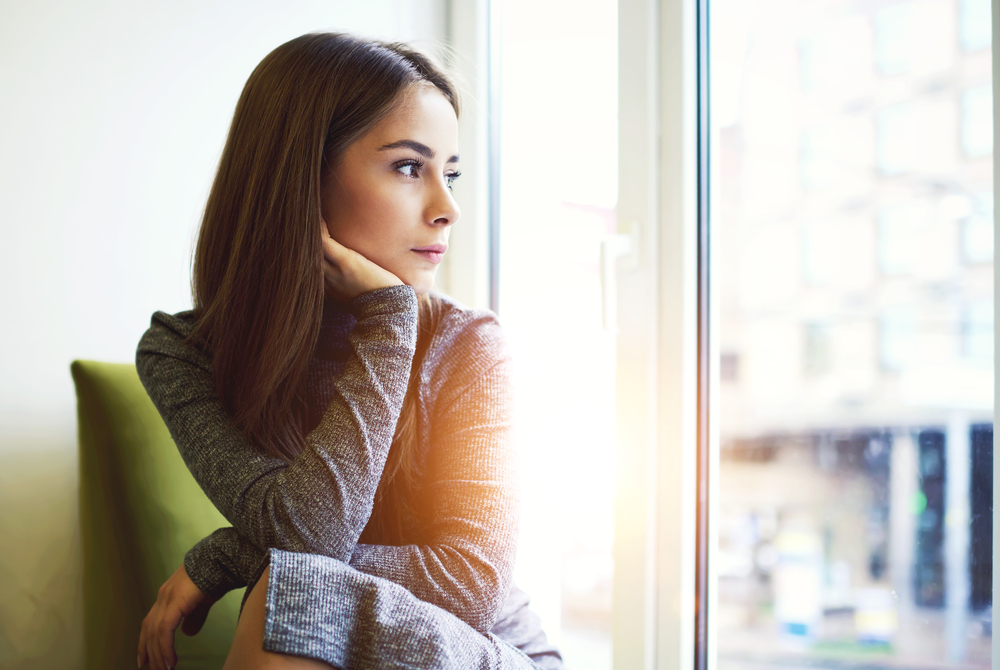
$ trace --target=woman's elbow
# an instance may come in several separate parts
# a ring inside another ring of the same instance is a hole
[[[484,634],[489,632],[500,618],[500,614],[509,593],[511,581],[509,571],[499,570],[493,565],[485,565],[479,571],[479,578],[475,587],[470,594],[463,612],[460,616],[466,623],[479,632]]]
[[[356,540],[357,532],[351,532],[359,523],[360,515],[352,515],[347,512],[354,512],[348,508],[339,516],[331,510],[325,514],[314,504],[295,493],[295,487],[286,486],[279,476],[267,485],[265,494],[259,498],[258,504],[244,507],[241,520],[252,520],[247,529],[251,539],[265,548],[272,548],[299,553],[317,554],[348,562]],[[246,509],[255,509],[256,513],[246,514]]]
[[[493,627],[499,619],[499,607],[502,607],[502,602],[495,608],[490,607],[488,603],[484,603],[466,618],[465,622],[482,635],[491,631]]]

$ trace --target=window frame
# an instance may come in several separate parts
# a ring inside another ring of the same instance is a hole
[[[696,641],[696,585],[710,582],[704,574],[698,580],[698,499],[709,492],[698,487],[698,438],[708,446],[706,405],[700,407],[699,363],[709,350],[699,348],[699,291],[700,203],[707,194],[699,190],[699,173],[708,166],[700,161],[699,90],[699,38],[699,0],[619,0],[619,200],[617,210],[618,232],[629,231],[633,239],[632,262],[620,264],[616,275],[618,311],[617,434],[618,439],[613,630],[615,669],[695,670],[711,660],[702,634]],[[703,612],[712,611],[702,594]]]
[[[462,107],[459,122],[459,143],[462,148],[461,161],[467,175],[456,184],[455,196],[463,212],[461,224],[452,229],[449,241],[450,253],[446,255],[438,280],[440,289],[460,302],[471,307],[498,310],[499,224],[499,51],[500,3],[492,0],[446,0],[447,62],[450,71],[455,75],[461,94]]]

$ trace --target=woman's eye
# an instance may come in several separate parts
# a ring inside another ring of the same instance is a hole
[[[452,188],[455,181],[461,176],[461,172],[450,173],[445,175],[446,179],[447,186],[450,190]]]
[[[414,178],[418,177],[418,171],[420,167],[420,164],[416,162],[407,162],[396,166],[396,170],[406,177]]]

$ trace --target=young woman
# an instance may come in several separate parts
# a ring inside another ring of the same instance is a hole
[[[176,665],[172,634],[182,619],[188,633],[197,632],[212,603],[232,588],[249,587],[226,668],[563,667],[522,594],[511,582],[518,519],[511,464],[508,360],[494,315],[462,307],[429,291],[459,212],[450,189],[458,175],[457,98],[452,84],[426,57],[402,45],[366,41],[342,34],[309,34],[286,43],[267,56],[251,75],[241,96],[203,219],[194,265],[194,310],[172,316],[157,312],[137,351],[137,368],[195,478],[232,525],[196,544],[161,591],[142,628],[138,661],[158,670]]]

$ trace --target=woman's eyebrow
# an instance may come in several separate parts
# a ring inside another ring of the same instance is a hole
[[[431,148],[419,142],[412,140],[404,139],[384,145],[378,151],[400,148],[409,148],[419,153],[429,159],[433,159],[436,154]],[[459,161],[459,156],[456,154],[449,158],[445,163],[455,163]]]

